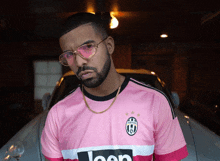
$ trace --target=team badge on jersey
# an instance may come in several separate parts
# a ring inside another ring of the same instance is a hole
[[[136,118],[135,117],[131,117],[127,120],[126,125],[126,131],[128,135],[132,136],[136,134],[138,127],[138,123]]]

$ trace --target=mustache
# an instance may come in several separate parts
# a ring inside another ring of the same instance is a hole
[[[81,67],[79,67],[77,73],[75,74],[79,75],[80,72],[87,70],[95,70],[93,71],[97,72],[97,69],[93,67],[85,66]]]

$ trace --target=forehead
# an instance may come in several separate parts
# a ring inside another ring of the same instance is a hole
[[[79,46],[85,42],[89,40],[93,40],[95,41],[99,40],[101,36],[95,32],[94,28],[92,27],[91,23],[89,23],[80,26],[72,30],[60,37],[59,41],[60,43],[61,48],[64,49],[71,47],[75,47]]]

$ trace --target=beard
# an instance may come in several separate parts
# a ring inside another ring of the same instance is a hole
[[[110,55],[107,50],[107,60],[106,60],[102,69],[99,73],[96,68],[87,66],[83,66],[83,67],[78,69],[77,76],[81,71],[88,70],[92,70],[96,73],[96,77],[89,78],[84,80],[81,80],[81,83],[88,88],[95,88],[101,85],[104,81],[108,75],[109,71],[110,71],[111,63]]]

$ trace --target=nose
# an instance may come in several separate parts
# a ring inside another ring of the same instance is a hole
[[[76,54],[75,61],[76,61],[76,65],[77,67],[81,67],[87,64],[87,60],[83,59],[83,58]]]

